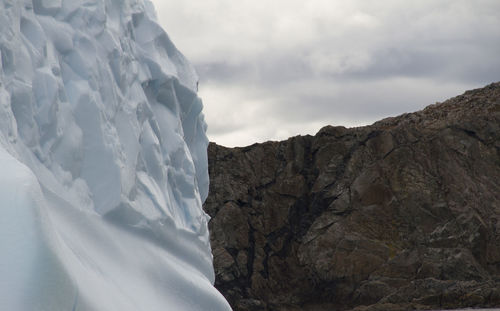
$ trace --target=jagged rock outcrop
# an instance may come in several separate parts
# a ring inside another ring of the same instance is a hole
[[[213,144],[209,146],[210,193],[204,208],[212,217],[210,226],[217,286],[236,310],[391,310],[446,308],[500,305],[500,82],[428,107],[421,111],[383,120],[366,127],[350,128],[326,126],[314,136],[297,136],[281,142],[268,142],[241,148],[227,148]]]

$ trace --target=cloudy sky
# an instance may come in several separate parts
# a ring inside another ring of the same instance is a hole
[[[265,0],[154,0],[160,22],[181,52],[194,64],[200,77],[200,95],[203,99],[209,139],[225,146],[242,146],[269,140],[280,140],[297,134],[315,134],[324,124],[356,126],[369,124],[379,119],[421,109],[426,106],[500,79],[500,0],[427,0],[411,1],[389,0]]]

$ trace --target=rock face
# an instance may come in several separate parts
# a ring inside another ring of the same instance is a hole
[[[217,287],[236,310],[392,310],[500,306],[500,82],[428,107],[421,111],[382,120],[370,126],[355,128],[325,126],[314,136],[297,136],[281,142],[268,142],[241,148],[227,148],[213,144],[209,146],[210,193],[204,208],[212,218],[210,225]]]

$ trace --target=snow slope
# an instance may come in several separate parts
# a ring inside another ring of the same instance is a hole
[[[200,206],[208,194],[208,181],[206,149],[208,143],[201,101],[196,95],[197,77],[192,67],[178,51],[157,22],[152,4],[146,0],[0,0],[0,310],[32,311],[85,310],[231,310],[226,301],[212,286],[214,278],[207,226],[207,217]]]

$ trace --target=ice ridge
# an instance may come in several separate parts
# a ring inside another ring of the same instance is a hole
[[[0,310],[7,310],[230,310],[226,300],[211,286],[214,279],[206,216],[201,207],[208,193],[207,148],[206,126],[202,112],[203,105],[197,94],[197,74],[158,24],[152,2],[145,0],[0,0],[0,252]]]

